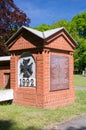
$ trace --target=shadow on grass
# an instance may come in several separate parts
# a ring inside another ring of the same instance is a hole
[[[17,127],[15,122],[14,122],[10,120],[0,120],[0,130],[42,130],[40,129],[39,129],[33,126],[29,126],[28,128],[24,129]],[[17,128],[14,128],[15,127]]]
[[[26,130],[43,130],[41,129],[35,128],[34,126],[31,126],[25,129]]]
[[[0,130],[11,130],[12,125],[14,125],[14,122],[13,122],[9,120],[0,120]]]

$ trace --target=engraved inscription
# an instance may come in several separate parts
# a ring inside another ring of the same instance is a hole
[[[65,89],[69,88],[69,58],[67,57],[61,56],[51,55],[50,58],[50,88],[51,92],[53,90],[58,90]]]

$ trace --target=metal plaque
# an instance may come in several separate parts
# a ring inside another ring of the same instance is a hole
[[[23,54],[25,55],[21,56],[18,62],[18,86],[23,87],[32,87],[36,86],[36,76],[35,78],[36,72],[35,73],[36,68],[35,61],[32,55],[30,54],[31,55],[27,55]],[[28,52],[27,54],[29,54]]]
[[[67,57],[61,56],[51,55],[50,58],[50,89],[51,91],[55,90],[68,89],[69,87],[69,58]]]

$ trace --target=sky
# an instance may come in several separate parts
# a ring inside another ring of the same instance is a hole
[[[82,12],[85,12],[86,10],[86,0],[14,0],[14,2],[16,5],[18,7],[23,11],[25,12],[27,16],[31,19],[30,27],[34,27],[38,26],[42,24],[50,24],[50,25],[54,23],[54,22],[58,22],[60,20],[64,19],[69,21],[70,20],[76,15]]]

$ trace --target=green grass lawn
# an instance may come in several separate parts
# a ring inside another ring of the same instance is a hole
[[[79,86],[86,87],[86,76],[80,75],[74,75],[74,86]]]
[[[86,101],[85,99],[86,95],[86,91],[82,91],[78,90],[77,92],[76,90],[76,102],[72,105],[68,105],[68,106],[55,109],[49,109],[33,108],[29,108],[20,106],[12,105],[0,105],[0,130],[6,130],[4,129],[9,130],[39,130],[39,129],[56,122],[60,122],[61,121],[66,120],[74,116],[79,115],[85,113],[86,113]]]

